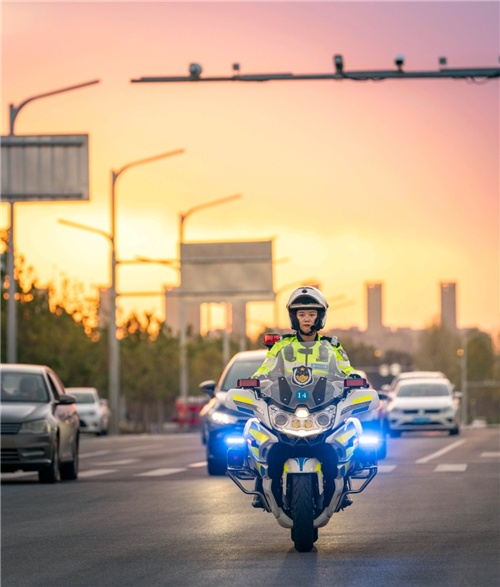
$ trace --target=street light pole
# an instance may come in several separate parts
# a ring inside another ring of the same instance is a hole
[[[117,171],[111,170],[111,200],[110,204],[111,210],[111,232],[110,236],[111,248],[111,273],[109,338],[108,342],[109,348],[109,396],[111,411],[110,434],[115,435],[119,434],[119,425],[120,417],[119,413],[120,405],[120,365],[119,342],[117,336],[117,319],[116,315],[117,309],[116,301],[117,295],[116,270],[118,263],[116,256],[116,184],[118,179],[121,174],[130,168],[180,154],[184,154],[184,148],[161,154],[132,162],[125,165]]]
[[[185,405],[187,405],[189,390],[189,382],[186,327],[186,310],[182,297],[179,297],[179,340],[180,394],[181,399]],[[184,213],[179,213],[179,249],[178,253],[179,263],[179,267],[181,267],[181,247],[184,242],[184,224],[188,217],[200,210],[219,205],[241,198],[241,194],[234,195],[207,202],[193,207]],[[229,326],[226,318],[225,339],[228,335],[227,331]],[[227,307],[226,308],[226,316],[228,316]],[[223,343],[225,348],[228,343]]]
[[[17,363],[17,324],[16,293],[16,283],[14,275],[15,268],[14,237],[15,225],[14,218],[15,210],[14,212],[15,201],[10,201],[10,223],[7,253],[7,272],[9,279],[6,320],[7,324],[7,363]],[[16,118],[22,108],[32,101],[62,93],[100,83],[100,79],[88,82],[33,96],[26,99],[17,106],[13,104],[9,104],[9,135],[14,136]],[[6,157],[10,157],[9,151]]]

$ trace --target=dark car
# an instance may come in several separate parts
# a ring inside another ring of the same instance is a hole
[[[375,410],[371,410],[367,412],[362,413],[357,416],[361,423],[364,433],[378,437],[377,452],[377,458],[380,460],[385,459],[387,455],[387,445],[384,425],[385,405],[388,396],[382,392],[378,392],[380,403],[379,407]],[[369,383],[369,388],[374,391],[374,388],[369,379],[365,371],[360,370],[356,370],[357,373]]]
[[[224,404],[225,397],[228,390],[237,386],[238,379],[250,378],[262,364],[266,356],[266,350],[240,352],[236,354],[226,367],[217,385],[215,381],[205,381],[199,387],[211,396],[210,400],[200,413],[202,429],[202,439],[206,447],[208,470],[209,475],[224,475],[227,467],[227,451],[229,445],[243,441],[242,433],[246,422],[248,418],[237,412],[227,409]]]
[[[49,368],[45,366],[10,364],[1,366],[0,374],[1,384],[1,472],[30,471],[38,471],[40,483],[56,483],[59,479],[68,480],[76,479],[78,475],[79,421],[75,405],[75,398],[65,393],[65,388],[56,374]]]

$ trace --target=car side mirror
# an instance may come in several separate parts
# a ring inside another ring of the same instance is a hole
[[[215,390],[216,382],[213,380],[207,380],[199,384],[199,389],[205,393],[212,399],[215,395]]]
[[[454,392],[453,395],[454,398],[461,399],[463,397],[463,393],[461,392]]]
[[[100,399],[99,402],[101,405],[108,406],[108,400],[106,399]]]
[[[76,400],[74,396],[67,394],[59,394],[59,399],[58,404],[61,405],[68,405],[75,404]]]

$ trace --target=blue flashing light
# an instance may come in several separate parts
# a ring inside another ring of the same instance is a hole
[[[229,435],[225,437],[225,443],[230,446],[242,446],[245,444],[245,440],[243,436],[239,435]]]
[[[359,445],[362,447],[367,447],[377,445],[379,444],[381,440],[378,436],[374,435],[363,434],[359,439]]]

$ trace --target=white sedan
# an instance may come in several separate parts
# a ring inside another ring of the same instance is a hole
[[[444,378],[402,380],[390,395],[391,399],[386,411],[386,427],[391,437],[399,437],[403,431],[442,430],[447,431],[452,435],[459,434],[459,409],[458,398],[461,394],[453,394],[453,388],[449,380]]]
[[[66,388],[68,393],[76,398],[76,408],[80,421],[80,431],[83,432],[93,433],[97,435],[103,435],[107,434],[109,425],[109,409],[107,400],[100,398],[97,389],[93,388]]]

